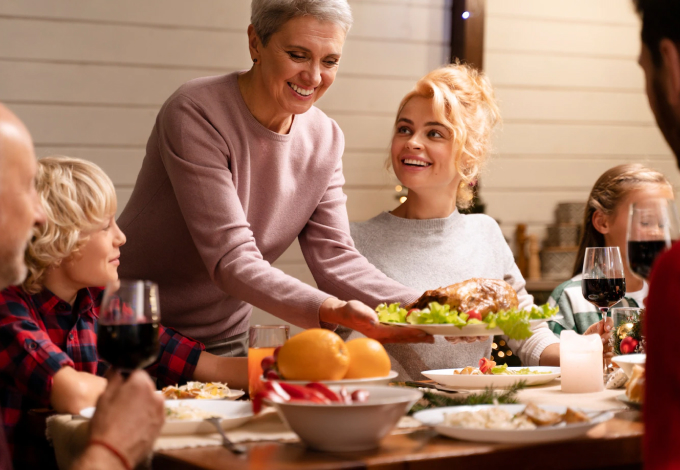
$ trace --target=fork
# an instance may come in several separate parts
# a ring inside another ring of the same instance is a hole
[[[229,450],[235,454],[241,454],[246,452],[246,448],[244,446],[236,444],[229,440],[221,426],[221,418],[217,417],[212,417],[208,418],[205,418],[204,421],[211,423],[218,431],[222,438],[222,445]]]

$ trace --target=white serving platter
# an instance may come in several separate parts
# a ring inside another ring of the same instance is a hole
[[[561,372],[559,367],[534,366],[535,367],[527,367],[532,371],[549,372],[545,374],[513,375],[469,375],[455,374],[455,370],[460,372],[463,369],[449,369],[431,370],[420,372],[425,376],[441,385],[455,389],[483,389],[487,387],[502,388],[508,388],[520,381],[525,381],[529,386],[549,383],[560,376]],[[509,371],[524,369],[521,367],[508,367]]]
[[[459,426],[445,425],[445,415],[449,413],[459,413],[465,411],[476,411],[483,408],[493,407],[495,405],[476,405],[474,406],[460,406],[437,408],[418,412],[414,414],[415,418],[424,424],[432,426],[439,433],[445,436],[467,441],[505,443],[535,443],[557,441],[576,438],[584,435],[595,426],[614,417],[614,412],[607,412],[603,413],[599,411],[578,409],[582,412],[593,415],[593,419],[588,423],[561,424],[550,426],[544,426],[529,430],[491,429],[473,429]],[[523,410],[525,405],[498,405],[514,415]],[[544,409],[564,414],[566,406],[539,405]]]
[[[226,430],[238,427],[248,421],[253,415],[251,402],[247,401],[215,400],[204,400],[189,399],[185,400],[165,400],[165,407],[173,407],[184,405],[202,410],[216,413],[225,417],[221,421],[222,428]],[[210,433],[216,432],[215,427],[202,419],[174,421],[166,419],[161,431],[161,435],[193,434]],[[80,416],[90,420],[95,413],[96,407],[89,407],[80,411]]]
[[[209,400],[236,400],[244,395],[245,395],[245,391],[236,389],[230,389],[228,395],[223,397],[215,398],[198,398],[194,399],[186,398],[180,400],[187,400],[192,401],[196,400],[200,401]],[[165,397],[165,400],[174,401],[179,400],[179,399]],[[158,390],[156,393],[162,394],[162,391]]]
[[[421,330],[431,335],[438,335],[455,337],[468,336],[484,336],[503,335],[503,331],[498,327],[487,329],[488,324],[477,324],[467,325],[463,327],[459,327],[451,324],[415,324],[403,323],[381,322],[381,324]],[[532,329],[536,326],[551,319],[540,319],[538,320],[529,320]]]

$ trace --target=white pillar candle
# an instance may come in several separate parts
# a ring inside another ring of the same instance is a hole
[[[580,335],[572,330],[563,330],[560,336],[560,351],[561,385],[562,392],[569,393],[585,393],[602,391],[604,387],[603,372],[603,348],[601,339],[599,335]]]

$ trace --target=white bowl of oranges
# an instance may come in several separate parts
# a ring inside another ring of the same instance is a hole
[[[273,380],[302,385],[311,382],[319,382],[329,385],[357,386],[368,385],[386,385],[398,376],[397,371],[392,371],[389,357],[383,346],[378,341],[368,338],[356,338],[345,343],[336,333],[325,329],[316,328],[306,330],[296,335],[275,351],[273,356],[265,357],[262,361],[263,381]]]

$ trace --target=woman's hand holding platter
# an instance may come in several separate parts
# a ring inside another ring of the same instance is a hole
[[[361,302],[355,300],[347,302],[334,298],[328,298],[321,306],[319,312],[319,319],[323,322],[339,324],[357,331],[368,337],[375,339],[383,343],[434,343],[434,337],[419,330],[381,324],[375,311]]]

